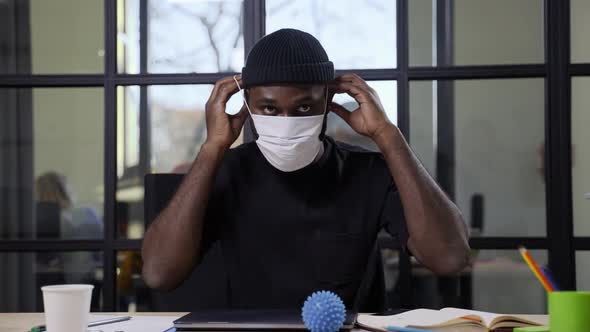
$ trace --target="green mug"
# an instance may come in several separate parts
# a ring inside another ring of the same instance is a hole
[[[590,331],[590,292],[562,291],[558,291],[548,293],[548,305],[550,329],[551,332],[577,332]]]

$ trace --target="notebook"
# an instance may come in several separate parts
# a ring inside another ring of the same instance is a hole
[[[303,322],[300,310],[221,310],[201,310],[193,312],[174,321],[174,327],[179,331],[187,330],[192,331],[201,330],[205,330],[209,331],[214,330],[307,330]],[[357,315],[352,312],[347,312],[346,319],[342,328],[344,330],[351,330],[354,326],[355,320]]]
[[[357,324],[361,327],[375,331],[387,331],[387,326],[407,327],[427,329],[444,332],[448,331],[457,332],[480,332],[493,331],[497,329],[548,325],[548,320],[547,316],[541,315],[508,315],[477,311],[454,308],[445,308],[440,310],[420,309],[408,311],[396,315],[388,316],[379,316],[367,314],[359,314],[357,318]]]

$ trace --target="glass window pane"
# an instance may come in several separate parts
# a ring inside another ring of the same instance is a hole
[[[572,168],[572,191],[574,222],[574,232],[576,236],[590,236],[590,144],[590,133],[587,128],[587,124],[590,123],[590,96],[588,92],[590,89],[590,77],[572,78]]]
[[[103,136],[103,92],[101,88],[37,88],[33,89],[0,89],[0,136],[3,144],[0,150],[1,169],[0,176],[0,238],[50,238],[73,239],[103,237],[103,171],[104,167]]]
[[[460,65],[527,63],[544,63],[544,23],[543,16],[544,2],[540,0],[522,0],[518,1],[506,0],[455,0],[454,5],[454,64]]]
[[[0,281],[0,312],[43,312],[43,306],[42,294],[40,287],[45,285],[81,283],[94,285],[91,304],[91,311],[98,311],[102,309],[103,261],[102,252],[86,251],[64,252],[50,252],[33,253],[29,252],[0,252],[0,266],[2,266],[2,277]]]
[[[139,9],[140,0],[117,0],[117,67],[119,73],[136,74],[140,73],[140,42],[139,30],[140,26]]]
[[[410,117],[411,143],[429,171],[436,170],[439,182],[454,186],[455,200],[469,225],[473,228],[472,236],[545,236],[545,191],[542,156],[544,136],[544,81],[540,79],[504,79],[500,80],[479,80],[424,82],[411,82]],[[433,165],[434,156],[438,156],[438,164]]]
[[[444,64],[442,58],[437,62],[436,55],[437,49],[444,52],[445,47],[452,47],[451,53],[453,58],[447,60],[447,64],[462,65],[508,64],[531,63],[544,63],[544,2],[540,0],[523,0],[519,1],[505,0],[490,1],[486,0],[454,0],[452,11],[453,18],[451,36],[452,45],[437,43],[437,26],[446,25],[447,17],[437,17],[437,0],[414,0],[408,2],[409,16],[409,61],[411,66],[435,66]]]
[[[359,135],[343,120],[335,114],[331,113],[328,116],[326,133],[336,140],[365,148],[369,150],[378,151],[378,147],[370,138]],[[389,119],[392,123],[397,124],[397,81],[369,81],[369,85],[376,90],[387,115]],[[334,96],[333,101],[343,106],[350,111],[352,111],[358,108],[358,103],[351,97],[345,94],[338,94]]]
[[[141,238],[144,232],[143,207],[143,178],[146,173],[185,173],[189,168],[206,138],[205,106],[214,85],[162,85],[160,86],[149,86],[146,90],[136,86],[118,87],[118,119],[117,174],[118,178],[117,195],[117,215],[120,237]],[[236,94],[228,102],[227,113],[236,113],[242,107],[241,96]],[[146,93],[147,106],[141,105],[140,93]],[[241,144],[243,140],[241,135],[233,146]],[[140,116],[142,107],[146,107],[145,116]]]
[[[54,0],[50,1],[40,0],[31,1],[8,1],[2,3],[4,18],[0,24],[0,41],[4,48],[0,54],[0,73],[17,74],[62,74],[103,73],[104,41],[104,26],[103,1]]]
[[[571,0],[570,6],[571,10],[571,62],[590,62],[590,46],[587,41],[587,37],[590,33],[590,22],[588,18],[590,14],[590,2],[583,0]]]
[[[436,118],[435,120],[436,110],[436,82],[426,81],[415,81],[410,83],[410,91],[409,89],[410,99],[409,103],[410,109],[410,144],[412,149],[419,158],[423,165],[433,177],[436,173],[436,144]]]
[[[266,0],[266,32],[270,33],[283,28],[296,28],[310,33],[320,40],[337,69],[393,68],[397,66],[396,49],[396,1],[383,0],[371,1],[367,0],[359,1],[353,0],[339,1],[337,4],[331,1],[323,0],[287,1],[280,0]]]
[[[590,251],[577,251],[576,254],[576,273],[577,291],[590,291]]]
[[[212,0],[198,1],[194,0],[148,1],[148,23],[147,54],[139,55],[139,6],[141,2],[136,0],[120,0],[119,8],[125,11],[119,14],[118,35],[118,72],[133,73],[139,72],[139,56],[146,56],[148,71],[152,73],[187,73],[196,72],[200,73],[241,71],[244,61],[244,46],[242,22],[243,8],[243,0]]]
[[[546,314],[546,292],[521,257],[517,250],[472,250],[473,263],[461,273],[458,278],[443,278],[435,276],[427,269],[414,262],[413,266],[414,300],[417,307],[433,308],[437,309],[450,306],[500,313]],[[538,265],[542,266],[547,264],[547,253],[543,250],[530,250],[531,255]]]
[[[408,2],[408,10],[409,16],[408,20],[409,48],[409,62],[410,66],[431,66],[436,65],[436,0],[413,0]]]
[[[467,220],[475,223],[475,215],[471,210],[475,197],[481,197],[483,203],[482,236],[546,236],[545,187],[540,152],[543,148],[544,134],[544,81],[540,79],[520,79],[516,80],[460,81],[455,84],[455,99],[456,185],[457,201]]]

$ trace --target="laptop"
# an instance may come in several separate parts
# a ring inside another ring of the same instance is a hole
[[[174,326],[177,331],[229,330],[307,330],[304,324],[299,310],[248,310],[242,309],[236,310],[220,309],[218,310],[199,310],[186,315],[174,321]],[[341,330],[352,330],[356,321],[356,314],[351,311],[347,311],[346,318]]]
[[[307,330],[303,322],[301,314],[301,310],[293,309],[222,309],[210,310],[198,310],[173,321],[175,332],[185,331],[256,330],[291,330],[296,331]],[[354,328],[361,303],[361,301],[368,292],[375,273],[375,268],[368,268],[357,292],[355,300],[351,310],[347,310],[344,323],[340,330],[349,331]],[[376,266],[381,259],[381,253],[379,249],[378,242],[375,242],[373,250],[369,260],[368,266]],[[169,330],[165,332],[173,332]]]

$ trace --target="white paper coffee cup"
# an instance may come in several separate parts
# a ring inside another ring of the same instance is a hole
[[[42,291],[47,332],[85,332],[87,328],[89,320],[91,298],[93,285],[79,284],[72,284],[68,285],[59,285],[45,286],[41,287]]]

